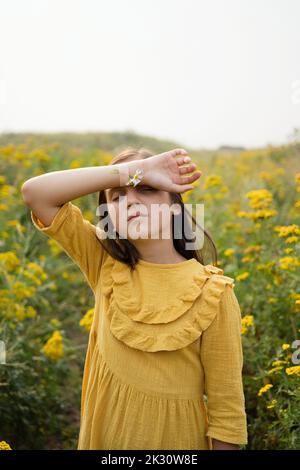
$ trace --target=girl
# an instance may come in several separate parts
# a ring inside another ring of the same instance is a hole
[[[234,279],[224,275],[223,270],[204,261],[204,247],[206,242],[216,261],[216,250],[208,233],[203,228],[204,242],[202,250],[188,250],[186,232],[174,238],[175,221],[181,220],[188,225],[181,193],[194,188],[192,184],[201,174],[184,149],[176,149],[156,155],[146,149],[128,148],[116,157],[110,165],[51,172],[27,180],[22,187],[23,200],[31,209],[31,220],[37,229],[56,240],[82,271],[95,296],[95,308],[86,355],[82,386],[81,415],[78,449],[126,449],[174,449],[236,449],[247,442],[246,418],[242,378],[241,313],[234,291]],[[71,200],[99,190],[100,220],[96,227],[84,218],[79,208],[72,204]],[[153,221],[152,212],[156,206],[170,209]],[[171,236],[161,237],[169,227]]]

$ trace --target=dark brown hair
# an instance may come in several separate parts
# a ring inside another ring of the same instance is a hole
[[[195,258],[202,264],[209,264],[211,258],[212,264],[217,265],[217,250],[214,242],[209,233],[197,223],[194,217],[185,209],[181,194],[176,192],[170,192],[171,203],[178,203],[181,207],[180,214],[172,214],[172,234],[174,246],[177,252],[187,259]],[[115,238],[109,237],[99,240],[105,250],[114,258],[129,265],[133,270],[140,257],[140,253],[134,245],[126,238],[119,238],[119,234],[115,231]],[[136,148],[129,146],[114,157],[110,163],[112,165],[126,161],[138,160],[148,158],[156,154],[145,147]],[[195,236],[192,232],[192,227],[189,221],[191,217],[193,222],[204,234],[204,240],[203,247],[199,250],[188,250],[185,248],[186,242],[191,242],[195,241]],[[107,232],[112,225],[107,211],[104,211],[104,214],[99,216],[99,221],[97,224],[101,229]],[[181,231],[181,238],[174,238],[174,217],[180,217],[182,225],[186,229]],[[105,190],[99,191],[98,205],[107,204]],[[108,225],[103,226],[102,220],[105,218],[109,222]],[[186,232],[188,235],[186,238]]]

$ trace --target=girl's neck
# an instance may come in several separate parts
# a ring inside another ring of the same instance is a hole
[[[173,240],[167,240],[169,239],[161,240],[162,239],[154,240],[143,240],[134,240],[134,244],[139,251],[142,259],[147,262],[153,263],[168,264],[181,262],[187,259],[177,252],[173,244]]]

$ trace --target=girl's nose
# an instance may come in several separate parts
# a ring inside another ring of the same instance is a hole
[[[128,206],[139,202],[138,193],[135,188],[129,187],[126,193],[127,200],[127,204]]]

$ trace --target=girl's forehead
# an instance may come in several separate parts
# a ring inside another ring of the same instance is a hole
[[[120,186],[118,187],[110,188],[105,190],[107,195],[109,196],[110,195],[114,193],[114,192],[121,191],[129,187],[125,186]]]
[[[130,186],[122,186],[111,188],[105,190],[108,196],[114,193],[114,192],[128,190],[131,188],[135,190],[136,189],[138,189],[137,190],[141,188],[148,187],[148,185],[139,184],[136,188],[133,188]]]

